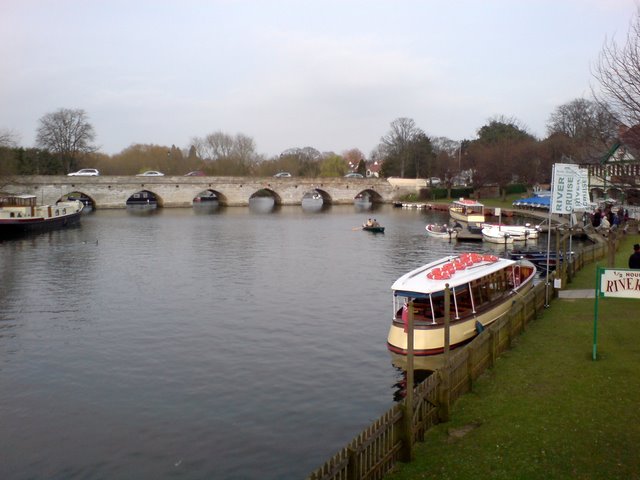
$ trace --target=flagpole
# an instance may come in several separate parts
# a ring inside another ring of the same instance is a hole
[[[554,184],[555,178],[555,163],[552,169],[551,198],[549,206],[548,222],[547,239],[547,247],[546,270],[545,295],[545,308],[549,308],[549,288],[550,266],[550,241],[552,228],[551,227],[551,219],[553,203]],[[557,270],[558,265],[556,265]]]

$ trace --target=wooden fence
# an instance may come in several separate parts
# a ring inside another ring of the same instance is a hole
[[[539,283],[526,294],[516,299],[510,311],[491,325],[466,346],[453,352],[447,364],[414,388],[413,404],[409,410],[404,399],[396,404],[356,437],[346,446],[308,476],[308,480],[371,480],[382,479],[395,465],[398,461],[407,460],[407,442],[411,444],[423,440],[426,432],[434,425],[447,421],[450,408],[460,396],[472,389],[474,381],[488,368],[492,367],[499,355],[510,348],[515,337],[525,330],[528,323],[537,318],[544,309],[548,299],[555,297],[556,292],[553,288],[553,279],[562,276],[570,279],[572,274],[587,264],[606,257],[610,246],[617,250],[616,238],[608,242],[598,242],[583,249],[571,257],[567,255],[563,258],[572,258],[572,262],[564,262],[549,277],[549,281]],[[410,423],[404,416],[408,410],[412,416]]]

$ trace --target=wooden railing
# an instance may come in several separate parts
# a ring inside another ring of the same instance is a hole
[[[509,312],[491,325],[466,346],[455,351],[443,368],[436,371],[414,389],[413,404],[409,410],[404,400],[397,403],[326,462],[308,476],[308,480],[331,480],[382,479],[398,461],[407,461],[407,441],[413,443],[423,440],[426,432],[434,425],[447,421],[450,408],[460,396],[472,389],[474,381],[488,368],[493,366],[498,356],[510,348],[515,337],[525,330],[528,323],[538,317],[545,307],[548,298],[555,298],[557,291],[552,287],[555,276],[570,275],[585,265],[607,257],[610,245],[617,250],[617,241],[599,242],[584,248],[574,255],[571,262],[567,262],[549,276],[549,280],[536,285],[526,294],[515,300]],[[404,414],[408,410],[412,415],[411,422],[405,421]],[[406,425],[410,425],[411,431],[407,432]]]

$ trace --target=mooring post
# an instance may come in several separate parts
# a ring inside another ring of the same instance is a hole
[[[413,410],[414,404],[413,396],[414,384],[414,302],[410,301],[407,306],[408,307],[407,324],[407,356],[406,379],[406,393],[404,401],[403,422],[404,437],[402,458],[404,462],[411,462],[413,455],[413,418],[414,414]]]

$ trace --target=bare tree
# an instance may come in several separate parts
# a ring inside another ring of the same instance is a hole
[[[620,45],[613,40],[606,41],[600,54],[597,62],[592,69],[592,75],[599,82],[600,90],[592,89],[595,100],[604,105],[608,105],[621,121],[632,127],[640,123],[640,9],[639,9],[629,28],[624,45]]]
[[[399,162],[399,169],[400,177],[404,177],[406,164],[409,160],[409,145],[421,134],[425,134],[415,124],[414,120],[405,117],[401,117],[393,121],[390,126],[390,130],[386,135],[382,137],[381,141],[386,151],[386,162],[391,158]]]
[[[2,128],[0,131],[0,147],[15,148],[18,146],[19,140],[19,135],[16,133],[8,129]]]
[[[78,165],[78,161],[81,156],[97,151],[97,147],[91,144],[95,138],[93,126],[89,123],[87,113],[81,109],[59,109],[58,111],[44,115],[40,120],[40,124],[37,130],[36,142],[38,146],[50,151],[58,156],[64,168],[68,171],[75,170]]]
[[[604,104],[582,98],[578,98],[556,108],[550,116],[547,126],[548,136],[559,134],[564,135],[570,139],[575,148],[579,161],[592,160],[601,156],[612,140],[616,138],[619,122]]]

